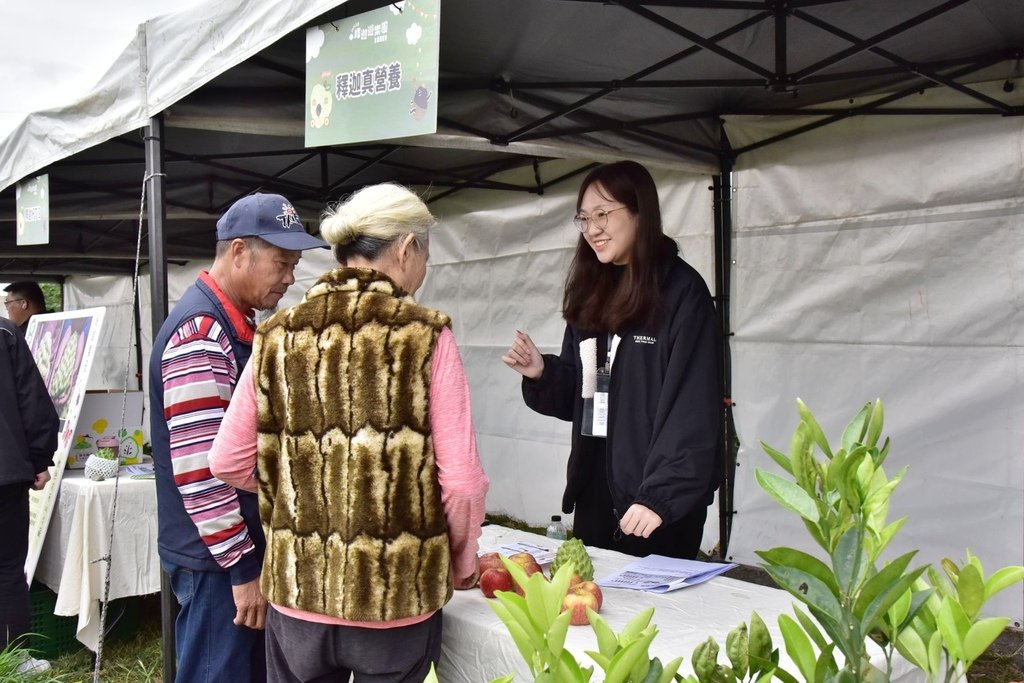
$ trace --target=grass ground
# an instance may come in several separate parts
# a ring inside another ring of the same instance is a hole
[[[138,627],[133,635],[110,642],[105,646],[103,667],[100,679],[105,683],[160,683],[162,670],[159,601],[157,596],[146,596],[139,611]],[[1007,629],[985,655],[977,661],[968,676],[969,683],[1010,683],[1024,680],[1024,635],[1020,629]],[[45,675],[29,679],[33,683],[87,683],[93,680],[93,656],[83,649],[60,657],[52,661],[53,668]],[[770,578],[758,567],[741,566],[725,575],[738,579],[763,585],[773,585]],[[531,528],[519,521],[508,517],[490,516],[492,523],[522,528],[542,534],[544,529]],[[4,678],[0,667],[0,683],[19,680]]]

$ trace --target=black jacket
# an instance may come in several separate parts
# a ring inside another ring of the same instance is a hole
[[[655,329],[639,329],[622,332],[611,373],[607,440],[580,435],[583,407],[579,342],[597,336],[599,366],[607,355],[607,333],[585,333],[570,325],[566,329],[560,356],[546,354],[543,375],[536,380],[523,379],[522,392],[528,406],[542,414],[573,421],[572,446],[567,467],[567,484],[563,499],[563,512],[572,512],[581,489],[591,481],[589,450],[605,447],[608,485],[619,516],[637,502],[658,513],[666,523],[676,522],[698,506],[711,503],[722,473],[719,453],[723,407],[719,375],[720,335],[711,296],[701,276],[680,258],[673,258],[662,278],[663,322]]]
[[[0,319],[0,485],[33,482],[36,474],[43,471],[52,464],[52,458],[57,446],[59,423],[57,413],[28,346],[18,328],[7,319]]]

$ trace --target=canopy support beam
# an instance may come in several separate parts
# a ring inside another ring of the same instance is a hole
[[[152,117],[144,135],[145,145],[147,197],[151,291],[151,324],[152,336],[155,340],[168,313],[168,287],[166,261],[166,242],[165,229],[166,208],[164,193],[164,125],[162,115]],[[162,681],[174,681],[176,672],[174,626],[178,608],[168,575],[161,568],[161,604],[162,656],[163,662]]]
[[[731,251],[732,229],[732,172],[735,160],[735,155],[726,132],[724,122],[720,120],[720,153],[719,158],[720,172],[712,178],[714,232],[715,298],[719,327],[721,335],[720,381],[723,401],[721,408],[723,417],[720,454],[723,459],[723,477],[719,489],[718,503],[719,509],[719,555],[721,560],[726,560],[731,532],[734,503],[734,487],[737,462],[736,436],[732,415],[732,395],[730,338],[732,334],[730,326],[730,297],[732,262]]]

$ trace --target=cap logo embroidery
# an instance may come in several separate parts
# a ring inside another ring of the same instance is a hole
[[[298,215],[292,205],[286,203],[282,205],[282,214],[277,216],[276,218],[283,228],[288,229],[295,225],[301,225]]]

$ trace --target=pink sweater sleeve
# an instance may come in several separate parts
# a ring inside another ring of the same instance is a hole
[[[432,360],[432,374],[430,392],[430,418],[434,450],[445,513],[447,518],[454,573],[458,578],[466,578],[476,573],[478,544],[481,525],[484,520],[486,494],[489,484],[480,462],[472,422],[470,392],[461,358],[452,332],[446,327],[438,337]]]
[[[210,470],[217,478],[239,489],[255,492],[259,489],[255,473],[257,462],[257,445],[258,419],[253,378],[253,363],[248,363],[240,376],[230,403],[211,447],[208,457]]]

